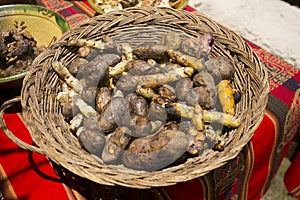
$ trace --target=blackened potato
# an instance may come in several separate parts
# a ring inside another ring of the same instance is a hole
[[[186,134],[180,131],[170,130],[164,130],[156,134],[141,138],[138,138],[132,141],[127,150],[123,152],[122,159],[123,163],[126,167],[137,170],[154,171],[166,167],[175,161],[183,155],[186,150],[188,146],[188,142]]]

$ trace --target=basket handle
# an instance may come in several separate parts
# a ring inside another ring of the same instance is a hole
[[[0,127],[7,136],[16,144],[22,148],[34,152],[44,155],[44,154],[39,148],[29,144],[16,137],[11,131],[7,128],[6,123],[3,116],[4,116],[5,110],[7,109],[14,104],[19,102],[21,101],[21,97],[19,96],[12,99],[8,100],[1,105],[0,110]]]

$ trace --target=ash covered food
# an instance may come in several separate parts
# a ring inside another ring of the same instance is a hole
[[[157,7],[161,6],[168,7],[175,7],[173,8],[179,7],[184,2],[182,2],[179,0],[154,0],[91,0],[91,4],[92,2],[97,8],[102,10],[104,12],[108,12],[116,10],[119,10],[131,7],[139,7],[152,6]]]
[[[14,27],[10,27],[5,29],[0,29],[0,78],[8,77],[22,73],[28,71],[32,62],[34,58],[42,52],[46,48],[43,44],[38,46],[36,41],[30,33],[26,29],[26,25],[24,22],[18,23],[16,21]]]
[[[81,39],[76,39],[66,42],[66,48],[77,48],[78,55],[69,65],[56,61],[52,63],[52,67],[62,80],[61,89],[56,99],[60,102],[62,113],[70,126],[70,130],[76,135],[82,148],[97,156],[106,164],[123,165],[129,168],[140,170],[153,171],[184,162],[188,158],[202,155],[204,151],[222,151],[226,146],[226,138],[229,131],[239,127],[240,121],[235,111],[235,107],[239,100],[235,97],[241,95],[234,85],[234,66],[227,57],[211,57],[210,52],[213,47],[214,37],[209,33],[203,35],[196,38],[182,38],[177,34],[172,32],[165,35],[157,45],[141,44],[133,47],[128,43],[119,44],[107,37],[97,41]],[[90,53],[82,53],[83,48]],[[177,41],[170,40],[171,37]]]

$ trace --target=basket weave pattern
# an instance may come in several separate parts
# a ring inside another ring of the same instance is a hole
[[[259,59],[241,37],[225,27],[202,15],[197,15],[184,11],[167,8],[130,8],[94,17],[80,24],[67,33],[58,41],[37,57],[33,63],[34,68],[24,79],[21,98],[23,116],[32,138],[39,148],[41,153],[45,155],[52,161],[61,166],[82,177],[103,185],[117,185],[136,188],[145,188],[170,185],[200,177],[223,165],[229,160],[234,158],[250,140],[263,118],[267,101],[269,89],[267,73]],[[98,40],[107,35],[117,42],[128,42],[134,46],[146,41],[152,44],[157,43],[163,35],[170,31],[178,32],[183,37],[196,37],[205,33],[210,32],[216,37],[211,54],[213,56],[226,56],[234,63],[236,71],[234,78],[235,87],[242,93],[242,98],[236,108],[236,115],[242,122],[241,126],[225,135],[226,139],[226,149],[221,152],[206,150],[202,156],[189,159],[183,164],[152,172],[138,171],[119,166],[101,164],[98,159],[81,148],[76,137],[69,131],[69,127],[61,113],[60,106],[56,99],[57,94],[60,90],[59,83],[60,79],[51,67],[51,63],[58,60],[66,66],[76,58],[77,54],[64,47],[66,41],[80,38]]]

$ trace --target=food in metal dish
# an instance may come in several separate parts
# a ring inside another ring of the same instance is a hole
[[[99,157],[106,164],[124,165],[129,168],[139,170],[154,171],[183,161],[182,157],[188,157],[201,156],[205,150],[223,151],[226,146],[226,134],[231,130],[240,126],[240,120],[236,118],[234,110],[238,101],[234,95],[239,92],[234,86],[233,80],[234,72],[233,64],[225,57],[214,57],[210,56],[214,38],[208,33],[196,38],[182,39],[172,32],[165,35],[159,44],[147,45],[141,44],[134,47],[127,43],[116,44],[109,38],[96,41],[81,39],[76,39],[66,42],[66,48],[77,48],[79,53],[82,47],[90,48],[90,53],[83,58],[78,56],[70,65],[65,65],[59,61],[52,62],[53,69],[62,80],[61,89],[57,97],[63,111],[67,108],[73,107],[69,113],[62,112],[70,126],[70,130],[77,136],[83,148]],[[79,60],[86,59],[79,65],[71,64]],[[171,35],[176,41],[174,46],[174,41],[166,39]],[[214,73],[211,74],[213,63],[221,67],[213,67]]]

